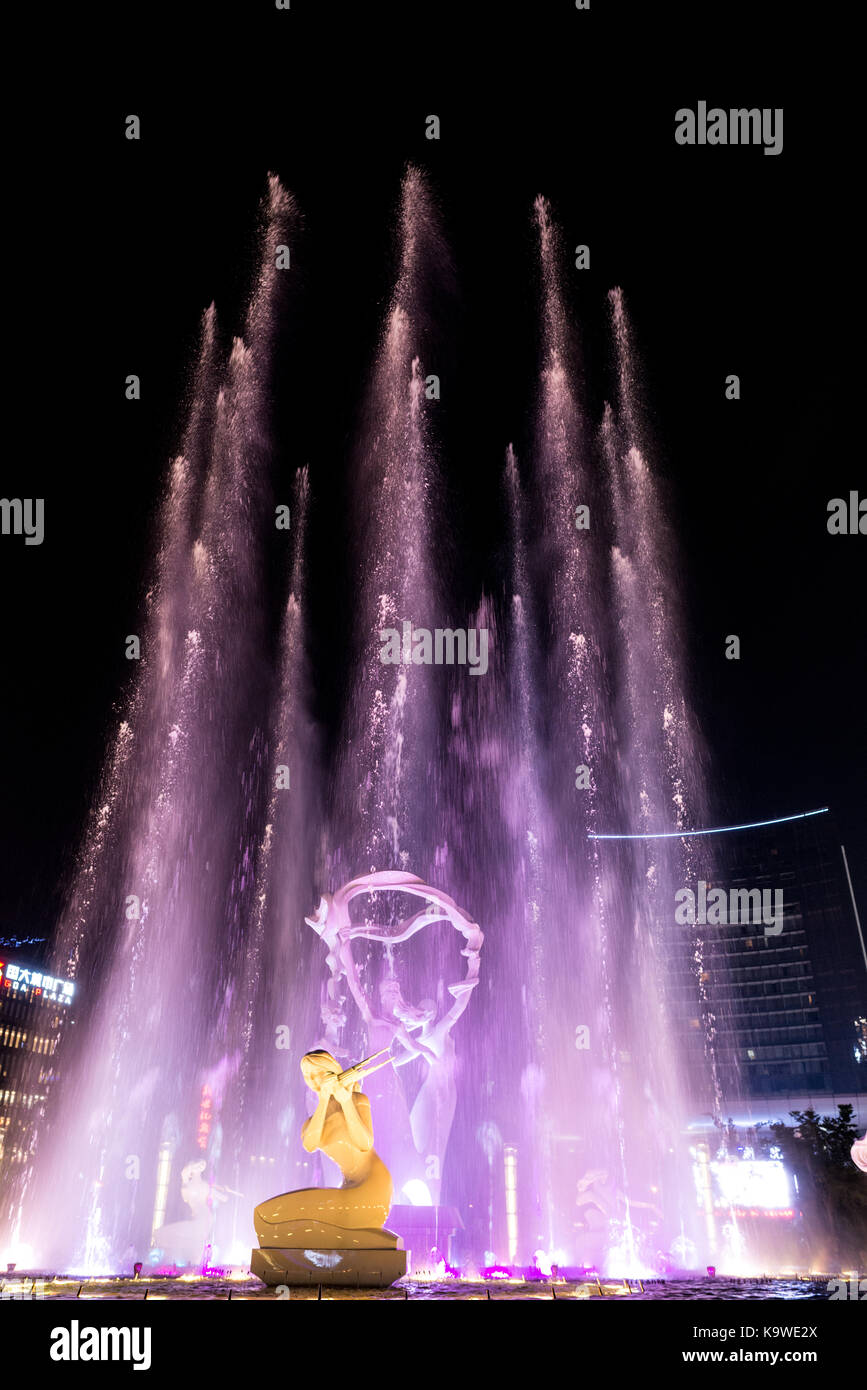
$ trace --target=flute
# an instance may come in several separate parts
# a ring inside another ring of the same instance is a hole
[[[360,1061],[338,1074],[337,1081],[341,1086],[349,1086],[392,1062],[392,1057],[387,1057],[385,1061],[374,1067],[368,1067],[368,1063],[390,1050],[386,1047]]]

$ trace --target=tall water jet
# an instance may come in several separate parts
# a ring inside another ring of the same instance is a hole
[[[648,457],[636,365],[622,291],[616,288],[609,294],[617,389],[615,408],[607,407],[599,433],[613,503],[611,567],[617,618],[617,716],[621,739],[619,833],[640,837],[693,829],[708,824],[707,753],[688,700],[683,608],[679,590],[676,545]],[[616,846],[603,845],[604,857],[629,884],[635,917],[633,969],[621,997],[624,1026],[633,1037],[649,1033],[654,1044],[641,1050],[642,1067],[635,1072],[636,1103],[649,1103],[657,1143],[674,1152],[683,1122],[686,1081],[671,1020],[673,990],[662,987],[684,977],[680,963],[691,958],[695,1009],[703,1017],[709,1078],[713,1071],[713,1017],[704,995],[700,938],[690,939],[674,919],[675,892],[709,872],[700,847],[693,838],[637,838]],[[680,1193],[688,1192],[688,1176],[674,1166],[669,1187]]]
[[[542,791],[547,803],[546,834],[540,849],[546,948],[557,960],[545,1011],[546,1047],[565,1064],[544,1082],[555,1089],[549,1102],[560,1152],[554,1161],[557,1209],[574,1208],[576,1167],[613,1167],[619,1186],[625,1183],[622,1149],[623,1116],[619,1072],[622,1061],[614,1044],[613,949],[610,896],[594,839],[614,801],[610,764],[612,753],[611,696],[606,654],[606,593],[603,536],[605,501],[594,466],[590,433],[580,397],[580,359],[564,297],[561,240],[547,203],[541,196],[534,204],[540,267],[540,368],[535,412],[531,478],[534,593],[528,613],[537,626],[544,673],[544,689],[537,687],[538,717],[547,754]],[[573,1240],[572,1221],[561,1216],[561,1239]]]
[[[426,843],[416,810],[427,771],[438,689],[431,667],[420,664],[383,665],[381,630],[396,629],[403,635],[403,622],[434,628],[443,604],[433,541],[439,486],[439,468],[433,449],[421,354],[428,329],[426,303],[431,281],[448,274],[448,259],[427,179],[411,166],[403,179],[399,218],[400,263],[365,401],[359,441],[353,458],[355,527],[354,579],[356,602],[353,658],[356,677],[348,702],[336,780],[335,836],[347,863],[358,856],[357,869],[399,868]]]
[[[518,1098],[531,1045],[532,1022],[526,1011],[522,831],[515,818],[513,775],[518,761],[518,734],[513,712],[509,657],[497,604],[485,595],[467,621],[487,636],[488,663],[486,674],[475,679],[457,665],[447,673],[448,709],[440,750],[437,869],[461,902],[472,903],[487,938],[480,983],[461,1031],[462,1049],[457,1057],[460,1095],[444,1181],[448,1201],[460,1207],[466,1227],[461,1246],[477,1259],[496,1250],[488,1223],[481,1224],[486,1185],[478,1167],[482,1152],[488,1165],[487,1180],[496,1180],[497,1206],[501,1219],[502,1152],[496,1164],[491,1136],[495,1134],[512,1143],[526,1140]],[[438,972],[440,991],[457,965],[442,957]]]
[[[296,1059],[316,1047],[347,1064],[392,1043],[396,1061],[368,1077],[378,1147],[394,1178],[396,1204],[441,1256],[440,1224],[451,1202],[465,1223],[463,1254],[518,1263],[592,1263],[636,1275],[652,1264],[657,1227],[687,1228],[693,1181],[680,1159],[686,1099],[667,977],[672,962],[683,962],[713,1054],[712,1004],[702,998],[702,942],[674,924],[674,893],[698,874],[696,843],[676,834],[706,821],[705,758],[689,705],[676,551],[647,447],[623,295],[610,296],[618,387],[598,432],[589,426],[558,233],[545,200],[535,202],[540,274],[538,374],[526,449],[506,453],[509,542],[501,584],[456,612],[426,365],[435,360],[430,302],[451,271],[427,180],[410,168],[401,189],[398,267],[353,456],[352,649],[336,654],[347,694],[331,780],[322,779],[307,663],[307,533],[317,542],[306,468],[295,475],[287,595],[277,634],[266,623],[265,536],[271,529],[269,404],[283,280],[274,250],[295,236],[294,204],[272,179],[245,333],[220,365],[213,311],[206,315],[188,422],[163,501],[141,662],[104,774],[52,959],[79,987],[82,1011],[62,1042],[63,1083],[36,1135],[25,1237],[45,1260],[96,1272],[148,1257],[164,1264],[247,1258],[250,1210],[286,1188],[335,1181],[323,1158],[297,1146],[304,1092]],[[450,658],[432,661],[431,632],[447,630]],[[407,922],[402,893],[428,900]],[[22,1211],[20,1191],[5,1202],[12,1221]]]
[[[545,1084],[555,1065],[555,1054],[546,1021],[551,975],[554,969],[546,938],[550,906],[541,855],[553,839],[540,782],[542,759],[534,674],[539,669],[540,653],[533,637],[532,590],[527,566],[525,501],[514,448],[510,444],[506,453],[505,482],[509,515],[512,564],[511,641],[514,692],[512,698],[517,726],[517,746],[507,800],[520,846],[514,907],[522,906],[517,935],[523,946],[527,978],[525,1008],[529,1046],[519,1085],[527,1114],[524,1153],[531,1164],[531,1190],[538,1194],[537,1239],[544,1240],[547,1250],[554,1250],[555,1212],[553,1181],[553,1119]]]
[[[111,762],[55,944],[54,965],[76,975],[83,1003],[75,1033],[64,1038],[64,1085],[54,1112],[43,1125],[27,1202],[28,1241],[47,1258],[95,1271],[145,1256],[156,1230],[165,1224],[167,1187],[188,1158],[204,1156],[212,1170],[221,1145],[220,1105],[239,1058],[224,1052],[218,1031],[232,1010],[233,984],[244,948],[244,925],[236,897],[246,886],[234,868],[245,856],[248,756],[257,705],[267,681],[262,624],[262,542],[268,526],[268,378],[276,309],[283,288],[274,250],[289,237],[294,204],[274,177],[263,207],[258,277],[247,314],[246,341],[235,340],[221,385],[215,388],[212,314],[206,321],[202,357],[181,459],[173,467],[163,509],[155,592],[143,641],[144,659]],[[108,849],[95,858],[110,812],[115,826]]]
[[[611,843],[597,837],[611,831],[631,835],[694,825],[704,815],[702,749],[686,700],[681,625],[674,592],[675,556],[648,467],[638,453],[639,412],[620,299],[613,298],[620,387],[617,415],[607,408],[597,448],[581,404],[579,360],[563,292],[560,241],[546,201],[535,204],[541,271],[540,373],[529,495],[530,584],[515,614],[516,661],[535,650],[541,678],[517,697],[524,734],[549,751],[536,796],[528,785],[522,798],[528,842],[535,845],[539,930],[524,933],[527,955],[556,957],[559,969],[527,971],[542,979],[539,1049],[566,1065],[540,1068],[540,1102],[554,1135],[550,1162],[553,1247],[584,1259],[646,1273],[656,1225],[678,1220],[691,1184],[677,1158],[687,1105],[665,977],[683,939],[675,940],[674,895],[687,870],[681,841]],[[521,496],[514,459],[509,459],[513,512]]]
[[[303,920],[314,889],[312,871],[320,813],[317,794],[319,753],[317,733],[309,711],[310,693],[306,649],[307,581],[305,559],[309,501],[309,470],[304,466],[296,475],[291,514],[291,557],[289,590],[280,627],[277,677],[267,742],[260,756],[270,790],[252,871],[253,896],[238,992],[240,1007],[234,1019],[242,1062],[232,1094],[232,1131],[235,1137],[235,1182],[255,1204],[275,1190],[290,1172],[302,1179],[307,1156],[299,1156],[296,1148],[297,1124],[295,1102],[297,1059],[315,1035],[317,994],[312,986],[320,962]],[[246,1203],[240,1219],[233,1224],[230,1248],[247,1257],[249,1215]]]
[[[216,317],[213,304],[203,316],[197,364],[192,377],[188,413],[179,454],[171,465],[156,525],[157,544],[153,580],[146,594],[142,657],[136,667],[98,784],[77,856],[74,882],[55,932],[51,964],[58,973],[67,973],[78,982],[77,1039],[66,1033],[58,1057],[71,1066],[77,1042],[79,1068],[87,1064],[87,1050],[80,1040],[94,1016],[96,991],[115,954],[123,913],[119,912],[115,884],[119,863],[135,827],[136,808],[132,790],[136,766],[152,763],[159,755],[161,734],[172,698],[178,660],[183,660],[183,617],[189,584],[188,559],[213,432],[216,343]],[[47,1181],[49,1132],[43,1104],[39,1121],[31,1129],[31,1156],[17,1180],[5,1189],[0,1224],[13,1246],[20,1238],[26,1203],[30,1236],[43,1239],[39,1214],[31,1209],[43,1191],[52,1192],[55,1180]],[[22,1086],[38,1096],[41,1078],[34,1060],[26,1068]],[[65,1120],[54,1115],[56,1135],[62,1134]],[[81,1229],[70,1239],[80,1242]]]
[[[435,854],[432,835],[435,790],[430,784],[437,726],[444,701],[442,670],[412,658],[411,628],[436,629],[443,606],[434,536],[440,477],[429,426],[423,355],[429,332],[427,301],[432,282],[448,281],[450,263],[425,175],[410,166],[402,183],[399,223],[400,265],[383,326],[354,461],[355,552],[354,556],[355,626],[349,668],[353,671],[334,781],[328,874],[331,891],[362,873],[396,868],[425,876]],[[408,1095],[394,1071],[388,1067],[370,1079],[371,1104],[377,1117],[377,1147],[394,1178],[395,1194],[424,1190],[424,1161],[412,1145]],[[369,947],[357,966],[375,1014],[391,1020],[405,1003],[396,996],[417,982],[402,969],[407,956],[386,948]],[[368,1044],[350,1000],[339,998],[327,1001],[332,1025],[348,1001],[348,1027],[338,1026],[340,1046],[363,1053]],[[402,659],[398,664],[383,663],[383,631],[398,633]],[[413,943],[412,959],[420,964],[435,948],[426,940]],[[398,906],[391,904],[391,920],[398,920]]]

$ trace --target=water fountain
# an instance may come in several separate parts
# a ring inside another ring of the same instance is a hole
[[[577,346],[564,294],[558,233],[546,201],[535,203],[540,292],[539,366],[531,431],[505,458],[510,565],[502,590],[480,596],[475,613],[453,613],[443,533],[443,443],[434,429],[426,383],[430,299],[452,284],[451,264],[428,180],[410,168],[401,189],[397,270],[351,458],[355,549],[349,560],[354,622],[337,756],[326,765],[313,728],[305,556],[318,539],[307,505],[316,480],[299,471],[293,496],[289,588],[276,641],[266,622],[265,534],[273,524],[269,419],[275,334],[284,329],[285,287],[274,249],[294,238],[295,204],[273,178],[263,207],[259,267],[243,335],[222,361],[214,312],[206,314],[186,429],[161,510],[141,665],[107,761],[54,947],[56,966],[81,983],[82,1010],[61,1048],[62,1082],[38,1126],[22,1186],[4,1196],[5,1225],[52,1263],[93,1273],[114,1269],[122,1251],[163,1265],[248,1258],[251,1211],[275,1192],[329,1186],[328,1157],[298,1145],[305,1095],[296,1057],[325,1054],[337,1068],[387,1046],[394,1063],[369,1079],[377,1143],[395,1184],[392,1226],[436,1270],[452,1255],[477,1264],[594,1265],[637,1276],[679,1231],[703,1259],[683,1151],[684,1085],[664,982],[670,951],[691,953],[699,1012],[700,943],[672,937],[674,892],[693,871],[681,840],[608,842],[599,835],[685,828],[705,813],[704,755],[689,712],[673,547],[648,456],[624,296],[610,295],[617,389],[597,432],[582,405]],[[486,671],[426,659],[384,663],[382,631],[486,632]],[[425,905],[406,918],[407,893]]]

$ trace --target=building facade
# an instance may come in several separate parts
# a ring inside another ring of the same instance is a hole
[[[690,1093],[701,1114],[714,1103],[708,1044],[711,1035],[718,1093],[730,1111],[747,1101],[783,1114],[813,1103],[818,1110],[854,1098],[859,1109],[867,1096],[867,962],[841,845],[832,814],[824,811],[801,818],[707,836],[705,863],[710,866],[701,902],[711,902],[714,890],[722,889],[722,921],[709,920],[694,927],[701,940],[699,961],[674,945],[671,958],[673,1011],[686,1058]],[[782,906],[781,921],[768,923],[756,909],[759,903]],[[698,969],[706,1001],[702,1017],[697,1017],[695,978]]]
[[[43,1108],[50,1090],[57,1080],[55,1057],[62,1030],[72,1018],[75,983],[51,975],[30,960],[0,950],[0,1186],[11,1177],[13,1168],[25,1162],[29,1151],[34,1121]]]

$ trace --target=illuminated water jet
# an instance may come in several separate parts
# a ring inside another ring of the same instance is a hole
[[[258,270],[242,337],[222,354],[213,310],[208,310],[181,453],[171,468],[160,522],[141,667],[114,737],[56,942],[56,958],[82,988],[75,1036],[63,1045],[64,1085],[38,1133],[25,1184],[5,1202],[15,1238],[86,1273],[153,1259],[212,1269],[249,1247],[249,1211],[277,1192],[327,1188],[329,1153],[298,1147],[305,1096],[288,1060],[313,1043],[340,1065],[389,1045],[396,1062],[369,1079],[377,1137],[420,1263],[430,1273],[480,1260],[503,1270],[590,1266],[640,1276],[665,1259],[704,1265],[718,1234],[713,1211],[701,1209],[682,1140],[688,1099],[667,981],[672,954],[687,955],[694,1010],[713,1060],[713,1011],[701,992],[702,937],[674,933],[674,890],[699,877],[695,826],[708,825],[705,752],[691,712],[676,552],[642,420],[636,360],[622,292],[609,296],[616,387],[597,430],[584,404],[580,348],[567,300],[560,238],[547,201],[534,204],[540,307],[535,389],[527,438],[506,454],[508,529],[503,588],[459,596],[448,551],[444,451],[426,387],[436,339],[429,306],[452,293],[452,269],[429,181],[408,169],[398,211],[398,264],[351,452],[351,649],[332,653],[343,703],[330,752],[313,719],[317,676],[310,666],[307,555],[332,520],[316,516],[307,469],[295,473],[286,596],[270,630],[265,535],[273,526],[271,415],[276,334],[285,314],[284,282],[273,252],[296,235],[293,199],[272,179],[263,211]],[[405,892],[427,903],[413,918],[401,916]],[[383,633],[396,636],[398,661],[382,661]]]

